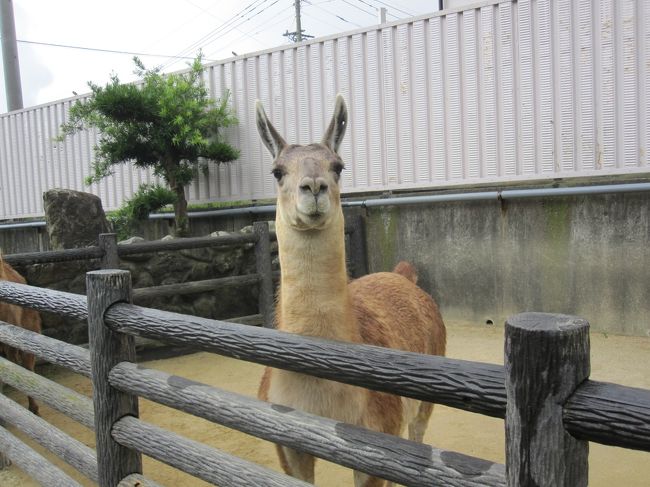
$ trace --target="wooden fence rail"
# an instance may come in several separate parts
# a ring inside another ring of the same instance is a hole
[[[112,434],[117,442],[131,449],[139,451],[197,477],[220,486],[255,487],[307,487],[311,484],[292,478],[210,447],[147,423],[131,416],[126,416],[115,423],[112,429]]]
[[[264,407],[210,388],[206,389],[210,400],[197,401],[188,391],[205,387],[182,379],[167,377],[152,386],[141,371],[129,370],[127,364],[119,364],[107,377],[111,386],[123,392],[152,398],[168,405],[193,412],[191,404],[203,403],[208,410],[223,411],[224,416],[203,412],[202,416],[269,439],[276,434],[274,425],[282,424],[288,436],[281,443],[405,485],[426,485],[457,483],[440,475],[443,466],[449,467],[449,457],[459,461],[452,469],[462,477],[462,485],[474,485],[467,477],[468,470],[478,485],[535,485],[582,486],[587,484],[587,443],[566,433],[564,421],[567,400],[576,394],[589,372],[588,322],[575,317],[535,313],[518,315],[506,323],[506,366],[501,367],[361,345],[355,345],[289,334],[269,329],[248,330],[234,324],[167,313],[117,302],[103,313],[104,325],[115,333],[168,340],[178,344],[198,341],[201,349],[255,362],[392,393],[502,417],[505,413],[507,440],[507,480],[503,467],[449,452],[434,452],[431,448],[307,415],[292,424],[288,408]],[[99,295],[125,293],[128,286],[115,272],[88,274],[105,285],[97,287]],[[355,450],[373,449],[370,462],[361,453],[347,459],[340,442],[350,442],[357,441]],[[642,409],[650,391],[640,391],[634,407]],[[250,413],[237,420],[232,419],[236,409],[244,408],[246,402]],[[477,393],[476,383],[494,380],[498,383]],[[319,437],[319,445],[309,444],[309,437]],[[399,459],[391,459],[392,452],[400,452]],[[416,463],[419,457],[427,459],[424,465]],[[260,424],[255,424],[254,417],[266,419]],[[415,477],[403,476],[400,467]],[[589,431],[581,431],[582,437],[589,437]],[[317,429],[316,435],[305,424]],[[647,440],[641,447],[649,449]],[[89,303],[95,298],[89,293]]]
[[[61,470],[5,429],[0,426],[0,444],[5,455],[20,468],[43,485],[49,486],[83,487]]]
[[[118,269],[120,257],[145,253],[217,247],[226,247],[246,245],[255,245],[255,251],[257,274],[221,278],[150,287],[138,289],[133,295],[136,300],[185,294],[192,294],[213,291],[235,285],[248,285],[255,284],[259,286],[259,314],[241,318],[254,324],[261,322],[266,326],[273,326],[274,284],[271,263],[270,241],[275,238],[275,234],[270,234],[267,222],[255,222],[253,234],[242,234],[213,237],[199,237],[137,243],[126,245],[118,245],[115,234],[99,234],[98,239],[99,245],[87,248],[31,253],[15,254],[4,256],[4,260],[11,265],[25,265],[82,260],[100,259],[99,265],[101,269]]]
[[[64,414],[90,429],[94,429],[93,408],[92,401],[87,397],[48,379],[0,357],[0,381],[6,383],[32,397],[43,402],[54,409]]]
[[[98,481],[96,452],[82,443],[56,428],[5,396],[0,393],[0,417],[4,422],[12,425],[47,449],[63,459],[87,477],[96,482]]]
[[[39,358],[51,363],[64,367],[89,378],[91,377],[90,362],[90,355],[88,350],[81,347],[70,344],[0,321],[0,341],[15,348],[31,353]]]
[[[494,486],[505,485],[504,466],[460,454],[446,455],[444,451],[425,445],[389,435],[367,430],[309,414],[259,401],[254,399],[151,369],[143,369],[132,363],[121,363],[112,370],[109,376],[110,385],[118,389],[183,411],[263,439],[301,450],[321,458],[358,470],[374,474],[404,485],[454,485],[464,479],[466,486]],[[468,471],[476,472],[471,479],[465,479]]]
[[[457,408],[505,419],[506,392],[503,366],[408,353],[376,347],[329,341],[229,323],[149,309],[127,304],[116,304],[106,314],[107,324],[134,334],[209,351],[277,367],[286,359],[290,369],[293,359],[301,362],[293,369],[310,373],[316,372],[322,377],[425,400],[433,400]],[[573,435],[589,441],[650,452],[650,391],[587,379],[566,402],[563,413],[564,426]],[[0,300],[77,319],[87,319],[87,304],[84,296],[0,281]],[[321,360],[313,355],[329,346],[338,359],[334,361]],[[364,371],[385,374],[380,378],[365,377]],[[326,364],[328,369],[318,372],[319,367]]]
[[[267,328],[260,328],[149,309],[131,304],[130,274],[126,271],[104,270],[87,273],[88,298],[0,280],[0,300],[90,322],[91,352],[0,322],[0,341],[93,378],[94,402],[1,358],[0,379],[68,414],[96,431],[97,461],[91,450],[0,396],[0,420],[29,433],[101,486],[156,485],[143,478],[140,454],[145,453],[207,481],[225,485],[306,485],[301,482],[139,421],[137,399],[143,397],[232,428],[404,485],[512,486],[585,486],[587,481],[587,440],[650,452],[650,391],[588,380],[589,362],[588,322],[566,315],[524,313],[507,320],[505,366],[459,360],[295,335]],[[359,386],[506,419],[506,466],[501,465],[262,402],[187,379],[136,367],[134,336],[150,338]],[[44,460],[0,427],[0,451],[37,478],[63,479],[65,475],[52,466],[41,467]],[[114,238],[102,239],[102,265],[116,262]],[[269,266],[259,265],[250,282],[273,282]],[[269,244],[268,229],[256,225],[252,240]],[[257,249],[268,256],[268,245]]]

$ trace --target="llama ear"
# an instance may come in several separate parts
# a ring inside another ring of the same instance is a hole
[[[268,119],[261,101],[257,100],[255,105],[256,111],[256,120],[258,131],[264,144],[274,158],[277,158],[282,149],[287,145],[285,141]]]
[[[334,113],[327,130],[323,138],[322,143],[331,149],[332,151],[337,152],[341,143],[347,127],[348,121],[348,114],[346,105],[342,95],[338,94],[336,98]]]

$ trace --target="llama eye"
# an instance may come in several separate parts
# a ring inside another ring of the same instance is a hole
[[[276,169],[278,168],[272,170],[273,177],[274,176],[278,182],[279,181],[283,178],[284,172],[280,169]]]
[[[340,176],[342,171],[344,168],[344,166],[343,165],[339,163],[336,163],[332,165],[331,170],[337,174],[337,176]]]

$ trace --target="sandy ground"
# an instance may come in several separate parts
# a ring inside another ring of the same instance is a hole
[[[504,463],[504,430],[503,421],[436,405],[424,442],[439,448],[456,451],[498,462]],[[279,471],[273,445],[269,443],[147,401],[141,401],[141,418],[194,439]],[[650,389],[650,338],[608,336],[594,333],[591,337],[592,355],[592,379]],[[209,354],[198,353],[175,358],[145,362],[146,366],[254,397],[262,370],[261,366]],[[650,453],[590,444],[590,485],[596,487],[625,486],[650,486]],[[475,327],[448,323],[448,357],[502,364],[503,329],[498,327]],[[166,486],[202,486],[207,484],[158,462],[144,457],[144,474]],[[317,465],[316,486],[335,487],[352,485],[351,471],[321,460]],[[41,406],[42,417],[92,447],[94,442],[92,432],[45,406]],[[90,395],[90,384],[84,378],[52,366],[44,366],[40,372],[67,386]],[[38,485],[15,466],[0,472],[0,487],[29,487]],[[44,453],[84,485],[95,485],[51,455]],[[25,405],[25,397],[11,390],[8,394]],[[42,448],[30,441],[26,441],[43,453]]]

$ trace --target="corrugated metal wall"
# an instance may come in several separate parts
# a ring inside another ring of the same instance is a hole
[[[233,164],[214,166],[190,188],[189,196],[193,202],[274,197],[269,157],[258,139],[253,119],[254,100],[262,99],[268,114],[290,143],[308,143],[319,139],[330,116],[335,95],[341,91],[348,103],[352,121],[341,150],[347,165],[343,182],[346,193],[563,177],[650,172],[647,153],[650,136],[650,0],[511,0],[485,2],[476,7],[318,40],[295,47],[283,47],[209,66],[206,76],[212,92],[218,96],[230,89],[240,124],[228,132],[231,141],[241,149],[241,159]],[[90,188],[83,185],[97,134],[81,134],[62,143],[51,142],[73,101],[69,100],[1,116],[0,121],[0,219],[42,215],[41,193],[51,187],[65,187],[99,193],[107,209],[115,208],[151,175],[124,167],[117,170],[116,176]]]

